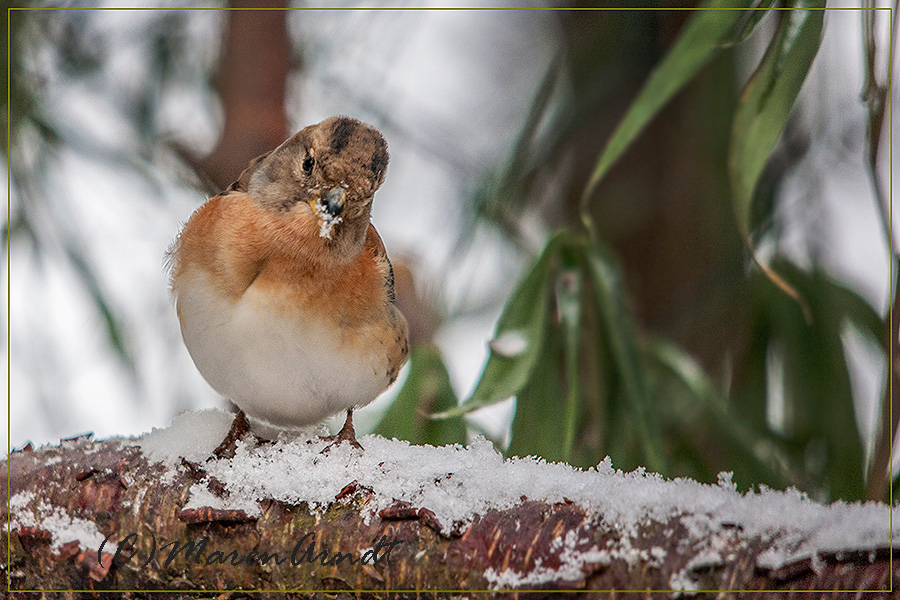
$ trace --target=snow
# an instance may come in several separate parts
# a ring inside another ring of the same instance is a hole
[[[679,591],[691,592],[699,590],[697,584],[687,575],[685,571],[679,571],[672,575],[669,581],[669,585],[672,590]]]
[[[892,512],[886,504],[837,502],[823,506],[796,490],[778,491],[762,487],[757,491],[738,493],[729,473],[722,473],[714,486],[684,479],[667,480],[641,469],[628,473],[614,469],[609,458],[587,471],[531,457],[504,459],[485,438],[476,438],[467,446],[421,446],[371,435],[360,438],[364,452],[342,443],[323,454],[325,441],[283,435],[275,441],[257,446],[239,441],[234,458],[203,461],[204,470],[224,484],[229,493],[225,500],[209,493],[205,480],[191,486],[188,507],[210,506],[259,513],[258,501],[268,497],[290,504],[307,503],[312,511],[325,511],[345,485],[355,480],[374,494],[360,510],[366,522],[398,500],[433,511],[444,533],[463,528],[490,510],[506,510],[527,500],[557,503],[571,500],[619,534],[604,548],[592,546],[574,530],[554,545],[561,565],[552,569],[539,564],[527,573],[488,570],[484,576],[497,588],[581,578],[584,564],[607,564],[612,560],[660,562],[664,555],[661,548],[645,550],[632,547],[642,523],[665,522],[678,515],[688,534],[684,542],[696,546],[700,562],[711,565],[727,560],[736,540],[767,539],[771,548],[759,559],[759,567],[776,567],[794,559],[827,551],[889,547]],[[212,410],[180,416],[166,430],[156,430],[137,440],[149,458],[172,465],[182,456],[198,462],[207,460],[227,431],[231,417],[219,411]],[[689,564],[678,583],[687,585]]]
[[[504,332],[489,342],[489,346],[494,352],[503,357],[512,358],[521,354],[527,349],[528,343],[527,339],[522,332],[514,330]]]
[[[182,457],[192,462],[204,462],[224,439],[231,426],[234,416],[215,408],[200,411],[184,413],[175,418],[167,428],[156,428],[139,438],[142,452],[150,459],[156,462],[163,462],[171,466],[177,465]]]
[[[324,209],[318,202],[315,207],[315,214],[321,219],[319,236],[330,240],[333,227],[342,222],[343,218],[339,216],[335,217]]]
[[[25,527],[32,527],[47,531],[51,534],[51,550],[58,553],[65,544],[76,540],[85,551],[99,549],[105,538],[94,522],[68,515],[62,508],[52,506],[42,499],[32,504],[34,512],[26,511],[26,506],[34,501],[34,492],[26,491],[14,495],[10,500],[11,520],[13,530]],[[117,546],[111,542],[107,542],[103,552],[115,553]]]
[[[509,589],[535,585],[555,581],[578,581],[584,577],[584,568],[588,563],[595,564],[609,565],[614,556],[608,551],[599,549],[595,546],[587,550],[577,550],[576,545],[587,540],[578,540],[578,533],[574,530],[569,530],[564,538],[558,538],[553,549],[561,548],[559,555],[561,564],[559,568],[549,568],[542,565],[542,559],[538,558],[534,568],[526,573],[521,573],[509,568],[505,569],[499,573],[492,568],[488,568],[484,573],[485,578],[494,589]]]

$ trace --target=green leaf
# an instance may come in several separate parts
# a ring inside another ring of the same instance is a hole
[[[786,261],[774,265],[809,302],[810,319],[805,319],[796,303],[769,286],[758,274],[753,287],[754,301],[764,327],[770,330],[770,339],[779,345],[783,358],[785,413],[784,439],[790,444],[793,461],[803,480],[801,486],[817,494],[820,499],[858,500],[864,498],[864,452],[856,419],[849,368],[841,337],[847,322],[859,323],[872,317],[865,317],[864,300],[849,300],[855,294],[821,272],[808,273]]]
[[[629,405],[643,450],[647,468],[659,472],[664,472],[664,463],[659,432],[648,398],[631,315],[626,305],[624,287],[618,267],[596,244],[585,247],[585,256],[597,304],[597,311],[601,329],[605,333],[615,371],[621,381],[623,396]]]
[[[719,47],[728,47],[740,44],[752,35],[758,25],[772,11],[766,10],[775,4],[775,0],[762,0],[750,9],[743,13],[741,19],[737,22],[732,35],[724,39]]]
[[[538,358],[547,327],[551,264],[557,256],[566,233],[559,233],[548,242],[533,268],[513,293],[498,322],[489,358],[478,384],[470,397],[459,407],[433,415],[436,419],[461,415],[515,396],[528,382]]]
[[[457,406],[457,398],[452,386],[440,352],[433,344],[423,344],[413,348],[410,358],[410,371],[402,389],[373,432],[388,438],[395,437],[416,444],[428,444],[436,446],[466,442],[466,426],[461,417],[438,421],[430,419],[429,415],[435,411],[446,410]]]
[[[504,178],[504,187],[510,187],[510,182],[522,179],[522,173],[526,168],[530,149],[534,142],[540,125],[546,119],[548,111],[551,105],[550,101],[561,77],[563,60],[557,56],[548,68],[533,100],[526,118],[514,145]]]
[[[571,461],[581,408],[580,404],[581,346],[583,303],[582,274],[577,268],[567,269],[561,272],[557,280],[556,289],[556,302],[564,335],[564,354],[567,382],[562,444],[563,460],[567,462]]]
[[[655,336],[648,339],[646,351],[649,357],[662,365],[696,397],[715,410],[726,410],[727,408],[724,396],[717,386],[705,372],[702,367],[695,359],[673,343],[660,337]]]
[[[759,261],[754,252],[751,228],[752,201],[762,171],[785,127],[801,88],[820,44],[824,14],[824,10],[791,10],[779,12],[781,23],[760,64],[745,86],[734,117],[728,164],[733,193],[732,198],[739,231],[757,263],[769,279],[798,301],[803,302],[796,291],[774,271]],[[811,0],[807,3],[796,2],[795,7],[824,8],[825,0]]]
[[[821,35],[824,11],[791,10],[780,13],[781,23],[760,64],[745,87],[734,118],[729,160],[729,168],[734,194],[735,209],[740,230],[750,239],[750,207],[757,182],[764,166],[783,130],[819,46]],[[813,5],[824,6],[824,0],[813,0]]]
[[[737,414],[730,407],[723,392],[695,359],[673,343],[660,337],[651,337],[646,346],[646,357],[655,365],[672,377],[686,389],[694,403],[702,409],[702,414],[709,418],[706,427],[715,428],[715,437],[720,439],[729,451],[729,457],[734,463],[729,467],[735,471],[735,476],[749,485],[763,483],[782,488],[791,482],[790,472],[782,456],[760,431],[755,431]],[[689,439],[688,443],[696,444],[697,440]],[[700,455],[706,449],[700,448]]]
[[[511,428],[510,444],[505,452],[506,456],[539,456],[548,461],[566,461],[561,441],[564,435],[565,411],[565,399],[561,384],[562,373],[564,337],[559,328],[553,327],[547,332],[540,350],[540,355],[530,379],[516,395],[516,406]]]
[[[885,331],[885,322],[878,314],[873,307],[856,292],[838,284],[833,284],[830,293],[830,300],[843,317],[857,327],[879,345],[883,344],[883,338]]]
[[[663,60],[653,71],[601,153],[582,196],[583,212],[589,198],[593,195],[601,179],[634,141],[658,112],[719,51],[722,42],[730,37],[745,11],[732,9],[746,7],[750,2],[746,0],[710,0],[700,5],[702,9],[693,14],[676,41]],[[730,10],[709,10],[718,8]]]

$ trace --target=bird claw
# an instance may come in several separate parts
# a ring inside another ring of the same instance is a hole
[[[338,433],[330,436],[320,436],[320,440],[331,442],[319,454],[324,454],[334,446],[341,444],[343,442],[348,442],[356,449],[364,450],[355,437],[355,431],[352,422],[352,410],[348,410],[347,417],[343,426]]]
[[[359,443],[355,437],[355,433],[351,430],[348,434],[343,428],[340,432],[334,435],[326,436],[320,436],[320,439],[324,441],[331,442],[319,454],[326,454],[331,448],[344,442],[348,442],[355,448],[362,450],[364,450],[363,446]]]
[[[225,458],[229,459],[233,458],[236,452],[236,445],[237,441],[244,437],[250,430],[249,424],[243,411],[239,410],[234,419],[231,427],[227,435],[217,448],[213,451],[213,455],[208,460]]]

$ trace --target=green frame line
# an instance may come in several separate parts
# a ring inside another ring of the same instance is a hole
[[[11,45],[10,38],[12,13],[38,11],[315,11],[364,11],[368,12],[459,11],[483,12],[490,11],[577,11],[582,12],[605,11],[663,11],[668,12],[716,10],[721,11],[791,11],[795,10],[824,11],[888,11],[890,24],[894,23],[894,7],[832,7],[810,8],[775,7],[768,8],[656,7],[532,7],[528,8],[508,7],[365,7],[361,8],[327,7],[262,8],[240,7],[7,7],[7,275],[7,517],[7,553],[6,570],[9,575],[11,560],[11,466],[12,454],[11,439],[11,247],[10,243],[11,211]],[[231,592],[262,593],[451,593],[463,594],[484,593],[559,593],[563,594],[599,592],[604,593],[683,593],[687,591],[670,589],[596,590],[498,589],[490,590],[452,589],[252,589],[217,590],[199,589],[164,590],[124,589],[109,590],[61,589],[10,589],[10,579],[7,575],[6,593],[58,593],[62,592],[99,594],[110,593],[227,593]],[[784,593],[799,592],[822,593],[893,593],[893,486],[889,483],[889,577],[890,585],[888,589],[854,590],[746,590],[740,589],[689,590],[690,594],[735,592],[744,593]],[[894,32],[892,25],[889,30],[888,85],[889,157],[890,173],[888,191],[891,243],[890,253],[893,255],[893,127],[892,91]],[[893,419],[893,343],[889,343],[888,372],[890,428]],[[893,256],[888,264],[890,289],[894,290]],[[893,473],[894,443],[890,436],[890,478]],[[888,308],[890,327],[893,332],[893,302]]]

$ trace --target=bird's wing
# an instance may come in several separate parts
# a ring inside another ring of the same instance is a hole
[[[381,238],[373,224],[369,223],[365,244],[365,248],[373,253],[376,259],[386,265],[385,272],[385,285],[387,296],[390,302],[395,302],[394,274],[392,265],[387,255],[385,247]]]

